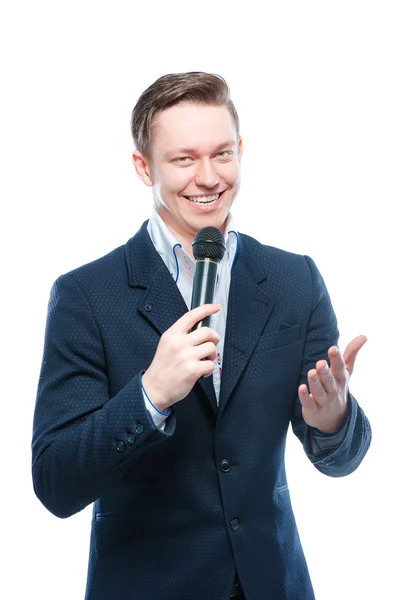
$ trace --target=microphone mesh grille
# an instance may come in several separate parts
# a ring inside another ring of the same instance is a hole
[[[194,258],[197,260],[201,258],[209,258],[219,262],[223,258],[226,248],[224,237],[220,230],[215,227],[208,226],[201,229],[196,233],[192,246]]]

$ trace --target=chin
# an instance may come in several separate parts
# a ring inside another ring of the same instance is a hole
[[[205,214],[205,217],[199,218],[195,224],[194,228],[197,232],[200,228],[211,226],[209,227],[214,227],[220,230],[224,233],[224,231],[227,219],[227,215],[225,218],[218,218],[214,216],[209,216],[208,218]]]

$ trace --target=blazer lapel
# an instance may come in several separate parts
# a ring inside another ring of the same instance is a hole
[[[232,271],[230,288],[223,359],[223,370],[218,417],[219,419],[227,402],[239,380],[247,364],[272,312],[274,304],[267,296],[264,290],[266,283],[267,276],[254,260],[247,249],[245,240],[240,236],[236,259]]]
[[[156,250],[147,231],[147,220],[136,235],[127,243],[125,251],[126,262],[128,269],[130,286],[147,289],[137,310],[159,334],[160,336],[168,329],[188,310],[184,300],[178,288],[161,257]],[[216,398],[211,377],[204,379],[200,379],[197,383],[205,394],[214,413],[216,412],[217,406]]]
[[[125,249],[125,255],[128,271],[129,285],[133,288],[142,288],[147,291],[142,295],[142,300],[138,307],[138,311],[161,335],[179,318],[188,310],[185,303],[175,283],[166,266],[156,250],[148,234],[146,221],[136,235],[127,242]]]

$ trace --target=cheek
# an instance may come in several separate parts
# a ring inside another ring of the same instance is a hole
[[[171,170],[167,169],[162,173],[161,177],[163,192],[171,194],[178,194],[183,192],[188,186],[192,178],[188,170],[183,169],[179,169]]]
[[[220,172],[220,176],[227,182],[232,185],[234,185],[239,179],[239,165],[234,162],[232,162],[225,165],[224,166],[225,168],[221,171]]]

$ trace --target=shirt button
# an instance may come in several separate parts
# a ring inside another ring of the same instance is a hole
[[[116,447],[117,451],[121,452],[125,449],[125,445],[123,441],[119,441],[116,443]]]
[[[230,471],[231,469],[231,465],[229,460],[225,458],[226,459],[221,460],[220,464],[219,465],[220,471],[226,473]]]
[[[240,528],[240,523],[239,519],[235,518],[236,519],[232,519],[230,523],[231,527],[231,529],[235,532],[237,532]]]
[[[144,429],[143,425],[141,423],[137,423],[135,429],[135,431],[137,435],[141,435],[143,433]]]
[[[134,435],[130,434],[127,437],[127,439],[129,444],[133,444],[134,442]]]

